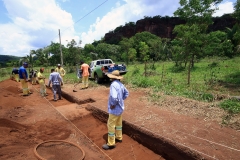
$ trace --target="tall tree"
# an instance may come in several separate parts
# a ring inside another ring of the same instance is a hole
[[[80,53],[78,49],[77,48],[77,44],[75,40],[73,39],[67,44],[67,48],[69,49],[65,49],[65,63],[67,63],[71,65],[73,65],[77,63],[78,63],[78,62],[80,59]]]
[[[123,53],[122,56],[122,57],[125,61],[126,63],[127,61],[127,66],[130,61],[132,61],[133,62],[136,58],[136,53],[137,53],[135,49],[133,48],[129,48],[128,51]]]
[[[234,11],[233,15],[235,19],[236,17],[237,22],[234,27],[236,28],[236,31],[233,36],[234,43],[236,50],[237,53],[240,53],[240,0],[237,0],[234,5]]]
[[[187,60],[189,64],[188,71],[188,84],[190,84],[190,71],[191,69],[194,65],[194,58],[196,58],[200,57],[205,40],[206,36],[206,32],[209,25],[213,23],[212,19],[212,15],[217,9],[216,5],[220,3],[223,0],[180,0],[180,6],[174,13],[175,16],[179,17],[184,20],[185,20],[186,24],[177,25],[174,29],[174,33],[177,34],[177,39],[178,41],[182,41],[183,54],[185,54],[186,62]]]
[[[123,51],[122,57],[126,62],[128,66],[128,64],[130,59],[131,59],[129,54],[130,48],[134,49],[132,48],[133,44],[133,39],[123,38],[121,42],[120,40],[120,43],[119,43],[121,47],[122,53]],[[132,51],[134,50],[132,50],[131,53],[133,53]],[[136,53],[136,50],[135,51]],[[135,55],[136,57],[136,54]]]
[[[144,64],[145,68],[144,66],[145,74],[145,78],[147,75],[147,62],[149,59],[149,53],[148,55],[149,51],[149,46],[144,42],[139,42],[139,50],[141,59],[143,60],[145,65]]]

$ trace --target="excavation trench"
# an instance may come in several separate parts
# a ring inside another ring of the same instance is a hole
[[[117,143],[115,149],[107,151],[104,151],[107,155],[113,159],[175,159],[181,160],[189,159],[202,159],[202,156],[187,147],[181,146],[176,143],[175,142],[160,136],[144,128],[135,125],[130,122],[123,120],[123,143]],[[69,120],[90,139],[94,143],[101,149],[102,144],[106,143],[107,139],[107,128],[106,124],[108,117],[108,113],[99,109],[94,103],[96,101],[92,99],[80,99],[70,95],[63,91],[62,95],[67,101],[83,106],[79,108],[86,114],[79,116]]]

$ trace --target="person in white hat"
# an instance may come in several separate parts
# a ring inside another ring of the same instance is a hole
[[[66,72],[62,66],[60,65],[62,64],[58,64],[56,69],[54,70],[59,73],[62,79],[62,81],[64,81],[64,77],[66,73]]]
[[[118,70],[116,70],[106,76],[113,80],[110,86],[110,90],[108,102],[108,110],[109,116],[107,124],[108,130],[108,139],[107,144],[105,144],[101,147],[106,150],[110,149],[115,148],[115,142],[122,142],[122,114],[124,110],[124,101],[129,95],[129,93],[125,86],[119,81],[123,78],[120,74]]]

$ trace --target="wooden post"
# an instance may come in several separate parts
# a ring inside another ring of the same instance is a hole
[[[61,61],[61,66],[63,66],[63,59],[62,52],[61,41],[60,28],[59,30],[59,35],[60,47]]]

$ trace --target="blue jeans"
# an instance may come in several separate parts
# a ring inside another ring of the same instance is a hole
[[[52,90],[54,94],[54,100],[58,100],[56,98],[56,94],[58,94],[58,98],[61,99],[61,86],[59,85],[52,85]]]

